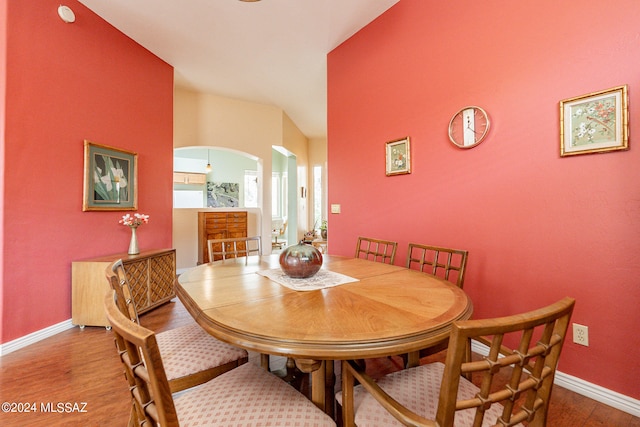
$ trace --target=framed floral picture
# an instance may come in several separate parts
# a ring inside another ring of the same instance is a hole
[[[560,101],[560,155],[564,157],[579,154],[598,153],[628,149],[628,103],[627,84],[609,89]]]
[[[94,143],[84,140],[84,180],[83,211],[133,210],[137,210],[137,154],[120,149]]]
[[[411,173],[410,140],[408,136],[402,139],[391,141],[386,143],[386,175],[388,176],[402,174],[407,174]]]

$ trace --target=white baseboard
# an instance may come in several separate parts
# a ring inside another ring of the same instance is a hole
[[[555,378],[554,384],[595,400],[604,404],[615,408],[630,414],[636,417],[640,417],[640,401],[605,388],[585,381],[581,379],[558,371]]]
[[[70,318],[67,320],[19,338],[15,340],[0,345],[0,355],[4,356],[5,355],[52,336],[74,327]]]
[[[630,414],[636,417],[640,417],[640,400],[634,399],[616,392],[567,374],[557,371],[555,377],[554,384],[604,404],[615,408]],[[482,355],[488,355],[488,347],[476,341],[472,341],[472,351]]]

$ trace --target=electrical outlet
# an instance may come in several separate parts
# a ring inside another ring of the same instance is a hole
[[[573,323],[573,342],[585,346],[589,346],[588,327],[580,324]]]

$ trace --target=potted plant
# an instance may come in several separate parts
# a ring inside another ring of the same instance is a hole
[[[326,240],[327,238],[328,233],[327,226],[328,225],[327,220],[322,220],[322,222],[320,228],[321,236],[323,240]]]

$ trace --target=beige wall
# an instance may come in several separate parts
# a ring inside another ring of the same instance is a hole
[[[297,229],[298,241],[310,228],[310,215],[309,210],[310,206],[308,197],[300,197],[300,189],[303,187],[308,190],[309,186],[308,140],[285,113],[283,115],[282,127],[283,129],[283,137],[282,146],[289,151],[296,155],[297,165],[297,183],[296,194],[298,195],[297,216]]]
[[[327,169],[327,138],[313,138],[309,140],[308,148],[309,156],[309,179],[310,183],[309,188],[310,199],[309,202],[311,207],[314,202],[314,189],[312,172],[315,166],[321,166],[323,169],[323,188],[324,188],[322,200],[323,219],[329,219],[328,212]],[[310,212],[310,216],[312,216],[312,212]]]
[[[271,252],[271,215],[262,212],[271,213],[271,192],[272,146],[282,146],[296,156],[298,169],[298,187],[303,185],[308,188],[309,157],[308,152],[308,140],[286,114],[280,108],[176,88],[174,102],[174,148],[198,146],[220,147],[248,154],[258,159],[258,174],[262,197],[262,209],[254,213],[257,223],[256,230],[263,238],[263,249],[265,253]],[[196,239],[191,243],[193,228],[183,221],[191,221],[192,214],[174,211],[173,239],[177,254],[177,265],[179,269],[195,266],[195,250],[191,247],[196,245]],[[308,214],[307,199],[300,199],[298,190],[298,231],[308,228]]]

